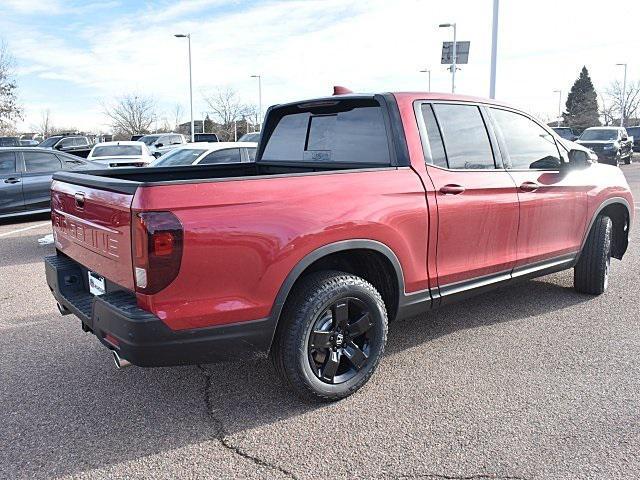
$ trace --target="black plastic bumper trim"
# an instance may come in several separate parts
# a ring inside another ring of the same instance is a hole
[[[79,264],[64,256],[54,255],[45,258],[46,277],[50,289],[58,302],[80,318],[85,329],[89,329],[106,346],[111,349],[116,348],[120,356],[135,365],[148,367],[155,366],[168,366],[205,363],[258,356],[268,352],[276,323],[270,318],[212,327],[176,331],[171,329],[155,315],[138,307],[134,293],[124,290],[113,291],[101,296],[94,296],[87,291],[83,279],[83,269]],[[117,340],[115,348],[112,340],[106,341],[107,334]]]

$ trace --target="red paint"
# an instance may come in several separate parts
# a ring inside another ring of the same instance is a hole
[[[55,181],[52,190],[57,249],[111,280],[133,290],[131,247],[131,216],[147,211],[171,211],[183,226],[183,248],[179,274],[172,283],[154,295],[137,294],[139,305],[158,315],[171,329],[187,329],[266,318],[286,277],[304,256],[327,244],[350,239],[372,239],[387,245],[397,255],[403,270],[406,294],[492,273],[578,250],[594,212],[608,197],[619,196],[634,204],[620,170],[599,165],[563,176],[554,173],[489,171],[452,171],[425,165],[413,104],[417,100],[489,101],[441,94],[403,93],[395,95],[397,100],[412,167],[345,173],[245,179],[141,187],[131,196],[84,188],[85,206],[82,212],[74,210],[74,195],[79,188]],[[74,229],[63,227],[64,219],[110,245],[115,255],[69,232]],[[159,255],[171,248],[170,239],[158,236],[157,248]],[[529,181],[540,187],[526,192],[519,186]],[[450,186],[463,185],[464,192],[452,191]],[[448,185],[449,195],[440,191]]]

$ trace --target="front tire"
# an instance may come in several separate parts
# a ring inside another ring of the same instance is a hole
[[[286,384],[302,399],[314,401],[334,401],[347,397],[362,387],[374,372],[382,356],[386,342],[388,317],[384,303],[376,288],[362,278],[342,272],[328,271],[311,274],[301,280],[287,301],[270,355],[277,372]]]
[[[612,232],[612,221],[607,215],[599,215],[596,219],[590,231],[578,262],[574,268],[574,287],[578,292],[595,295],[599,295],[605,292],[608,286],[611,260]]]

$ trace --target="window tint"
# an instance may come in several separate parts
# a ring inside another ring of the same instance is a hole
[[[49,172],[53,172],[61,169],[61,162],[52,154],[41,152],[25,152],[23,153],[25,164],[25,168],[27,173]]]
[[[512,112],[492,108],[491,112],[500,130],[507,149],[508,159],[506,167],[512,169],[557,169],[561,163],[558,150],[553,136],[537,124],[525,116]]]
[[[209,154],[205,157],[199,162],[200,165],[205,164],[230,163],[240,163],[241,161],[240,149],[237,148],[233,149],[228,149],[216,151]]]
[[[424,145],[424,150],[425,162],[445,168],[447,168],[447,162],[441,135],[431,106],[427,104],[423,104],[421,108],[424,121],[426,127],[427,139],[426,145]]]
[[[72,138],[66,138],[62,140],[58,146],[62,148],[73,146],[74,139]]]
[[[0,152],[0,175],[16,173],[16,165],[15,154],[12,152]]]
[[[495,169],[493,155],[486,128],[478,107],[470,105],[435,104],[433,107],[441,129],[447,156],[449,168],[454,169]]]
[[[86,138],[82,137],[78,137],[74,138],[74,145],[77,146],[88,146],[88,143]]]
[[[360,163],[390,165],[390,158],[387,137],[382,111],[379,106],[361,106],[350,110],[319,114],[308,112],[286,114],[279,121],[269,138],[262,157],[263,161],[330,162]]]

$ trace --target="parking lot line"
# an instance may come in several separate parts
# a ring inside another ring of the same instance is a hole
[[[47,223],[43,223],[26,227],[19,229],[13,230],[8,232],[0,233],[0,237],[2,237],[21,232],[37,228],[48,225],[50,225],[50,222],[45,222]]]

